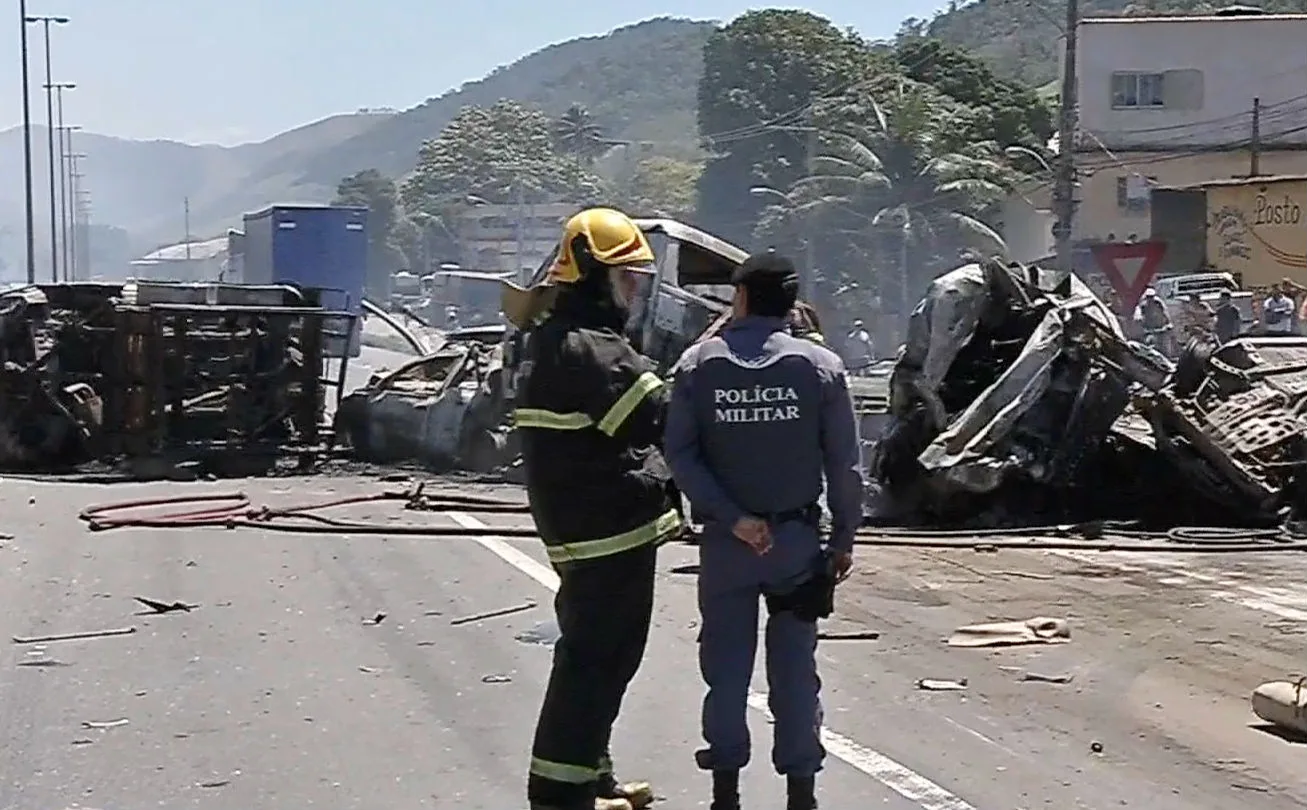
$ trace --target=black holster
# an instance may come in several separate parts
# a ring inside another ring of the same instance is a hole
[[[784,611],[788,611],[801,621],[814,622],[832,615],[834,608],[834,595],[836,583],[834,554],[828,549],[824,549],[814,561],[812,574],[790,592],[778,595],[766,594],[765,599],[769,613],[773,614]]]

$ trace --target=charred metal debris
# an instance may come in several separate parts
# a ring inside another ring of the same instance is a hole
[[[1112,311],[1075,276],[1055,277],[1046,271],[987,262],[964,266],[935,280],[911,316],[908,338],[886,381],[888,408],[870,420],[868,464],[873,484],[869,502],[874,522],[914,526],[995,527],[1095,520],[1124,520],[1149,528],[1192,526],[1265,527],[1297,523],[1307,505],[1304,467],[1307,463],[1307,338],[1240,337],[1221,346],[1193,340],[1174,364],[1153,350],[1127,339]]]
[[[332,431],[324,419],[326,391],[342,386],[354,316],[320,307],[320,291],[286,286],[212,285],[130,282],[123,284],[76,283],[28,286],[0,293],[0,467],[8,471],[63,471],[91,462],[117,463],[142,476],[153,477],[188,470],[218,475],[263,473],[285,458],[307,467],[329,449]],[[327,360],[338,358],[339,376],[326,380]]]

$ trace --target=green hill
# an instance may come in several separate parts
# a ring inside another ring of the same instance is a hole
[[[929,21],[911,20],[905,22],[902,33],[934,36],[964,47],[985,59],[1002,75],[1036,86],[1044,85],[1057,78],[1065,10],[1065,0],[977,0],[968,4],[954,1],[950,8]],[[1257,5],[1267,12],[1301,13],[1305,10],[1303,0],[1261,0],[1254,2],[1195,0],[1081,0],[1081,11],[1084,16],[1195,14],[1209,13],[1230,5]]]

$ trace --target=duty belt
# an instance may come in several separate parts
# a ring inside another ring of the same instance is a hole
[[[758,514],[759,517],[774,525],[790,522],[803,522],[812,525],[817,525],[820,521],[821,513],[819,505],[815,502],[802,507],[783,511]]]

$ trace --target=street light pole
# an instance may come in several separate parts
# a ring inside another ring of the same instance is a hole
[[[1059,273],[1068,275],[1074,271],[1072,249],[1073,221],[1076,209],[1075,190],[1076,181],[1075,152],[1075,134],[1078,124],[1078,94],[1077,61],[1079,10],[1078,0],[1067,0],[1066,13],[1065,52],[1061,94],[1061,99],[1054,199],[1057,220],[1054,225],[1057,264]]]
[[[22,95],[25,200],[26,234],[26,258],[27,280],[29,284],[35,283],[35,227],[31,130],[30,87],[26,6],[26,0],[19,0]]]
[[[68,187],[70,202],[69,208],[71,221],[68,240],[70,261],[67,277],[71,281],[80,280],[79,270],[84,264],[79,253],[79,238],[78,233],[81,209],[80,191],[77,180],[82,176],[79,172],[79,161],[87,155],[73,152],[72,132],[81,127],[70,127],[68,133]]]
[[[71,151],[64,146],[68,131],[64,123],[63,94],[65,90],[73,89],[77,86],[72,83],[54,83],[53,88],[56,95],[58,147],[60,240],[62,247],[63,281],[70,281],[70,256],[68,222],[69,197],[67,181],[68,167],[67,154]]]
[[[43,24],[44,30],[47,111],[47,131],[49,170],[51,267],[52,281],[58,283],[59,256],[58,255],[59,243],[56,191],[56,171],[54,138],[55,134],[54,103],[50,30],[51,24],[65,24],[70,21],[67,17],[40,16],[36,17],[25,17],[26,22]]]

